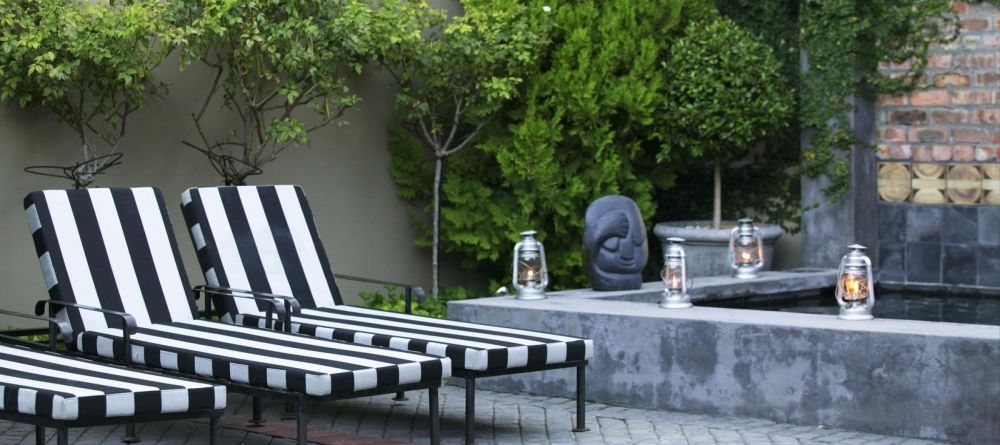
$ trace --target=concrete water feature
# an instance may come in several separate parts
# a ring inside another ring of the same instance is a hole
[[[787,284],[798,279],[800,290],[818,291],[831,285],[836,276],[830,271],[802,271],[792,274],[772,272],[752,281],[728,282],[722,277],[695,279],[694,308],[675,310],[657,308],[661,283],[646,283],[642,289],[621,292],[567,291],[551,293],[547,301],[514,301],[510,296],[449,303],[449,318],[590,337],[595,340],[595,357],[588,368],[588,399],[598,402],[640,408],[658,408],[705,414],[750,416],[804,425],[826,425],[883,434],[972,443],[1000,443],[1000,326],[880,319],[858,322],[838,320],[835,316],[706,307],[698,307],[698,302],[724,294],[744,296],[767,290],[795,290]],[[572,372],[553,371],[525,376],[502,377],[483,381],[484,388],[556,396],[569,396],[576,382]]]

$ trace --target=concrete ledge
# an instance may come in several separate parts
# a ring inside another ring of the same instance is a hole
[[[844,322],[833,316],[701,307],[677,310],[662,310],[651,302],[610,301],[581,291],[579,297],[555,294],[549,300],[521,301],[506,297],[450,302],[448,318],[594,338],[596,355],[588,370],[588,398],[597,402],[641,408],[656,408],[708,414],[752,416],[805,425],[822,424],[883,434],[977,443],[1000,443],[1000,327],[884,319],[861,322]],[[561,370],[483,380],[483,388],[548,395],[570,396],[575,383],[572,371]],[[643,288],[632,295],[643,295]]]

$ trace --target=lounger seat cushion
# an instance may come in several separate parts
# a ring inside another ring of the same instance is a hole
[[[489,371],[548,365],[592,359],[593,350],[592,340],[532,331],[425,317],[345,305],[329,308],[303,309],[300,315],[293,317],[292,331],[316,337],[425,353],[450,358],[455,368],[479,371]],[[241,324],[249,326],[263,326],[266,318],[262,314],[242,314],[235,317]]]
[[[109,366],[91,361],[20,346],[0,345],[0,411],[4,411],[58,420],[98,420],[111,417],[125,417],[224,409],[226,404],[226,387],[196,382],[114,366]]]
[[[173,370],[188,374],[231,381],[255,386],[320,396],[344,394],[388,386],[438,381],[451,375],[450,362],[432,356],[323,340],[273,331],[202,320],[140,326],[132,337],[132,362],[152,367]],[[81,352],[124,360],[120,329],[109,329],[85,331],[79,335],[77,343]]]

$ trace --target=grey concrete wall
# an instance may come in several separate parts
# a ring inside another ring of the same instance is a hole
[[[863,322],[845,322],[831,316],[698,307],[680,310],[662,310],[650,303],[631,303],[590,298],[555,297],[540,301],[519,301],[508,297],[449,303],[449,318],[594,338],[595,356],[588,368],[588,399],[609,404],[721,415],[742,415],[813,426],[822,424],[876,433],[976,443],[998,443],[1000,435],[1000,327],[879,319]],[[483,388],[547,395],[571,396],[576,381],[571,369],[485,379],[479,385]]]
[[[336,272],[410,282],[430,286],[430,250],[414,247],[415,233],[408,205],[395,196],[395,186],[388,174],[390,156],[386,148],[387,136],[386,125],[392,113],[394,88],[385,77],[366,75],[354,84],[363,102],[344,117],[349,126],[330,126],[314,134],[311,148],[292,148],[283,153],[277,161],[265,167],[265,175],[250,178],[253,184],[292,183],[303,185],[314,211],[320,231]],[[206,71],[196,66],[181,74],[175,62],[168,62],[157,73],[172,86],[169,97],[153,100],[129,120],[128,133],[122,145],[124,163],[99,180],[94,186],[154,186],[162,188],[192,283],[203,282],[178,208],[180,194],[186,187],[216,185],[221,182],[202,155],[181,145],[181,141],[196,136],[190,115],[211,79]],[[0,251],[5,252],[0,258],[0,307],[29,312],[33,301],[47,297],[23,213],[22,198],[32,190],[67,187],[69,182],[22,173],[24,166],[39,164],[68,164],[78,159],[76,135],[44,109],[25,110],[10,104],[0,104]],[[476,279],[445,263],[444,283],[468,285]],[[230,117],[220,111],[211,127],[218,131]],[[362,287],[341,283],[349,300]],[[0,329],[24,324],[12,319],[0,318]]]

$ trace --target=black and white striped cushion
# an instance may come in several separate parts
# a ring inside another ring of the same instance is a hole
[[[224,409],[226,405],[226,387],[196,382],[106,365],[53,353],[19,346],[0,345],[0,410],[58,420],[97,420],[112,417],[123,417]]]
[[[298,185],[190,188],[182,196],[183,208],[206,280],[213,285],[296,296],[303,308],[302,315],[295,318],[293,330],[314,336],[427,353],[450,358],[455,368],[471,370],[494,370],[562,363],[590,359],[593,353],[591,340],[531,331],[409,315],[343,305],[306,199]],[[263,326],[260,309],[252,302],[231,301],[225,305],[227,318],[243,325]]]
[[[412,383],[437,381],[450,376],[450,362],[434,356],[327,341],[273,331],[195,319],[191,295],[159,190],[148,188],[34,192],[26,198],[26,210],[51,298],[130,313],[137,319],[138,331],[133,337],[132,361],[155,367],[275,389],[284,389],[320,396]],[[86,353],[124,359],[119,322],[84,311],[69,311],[78,338],[77,347]]]

